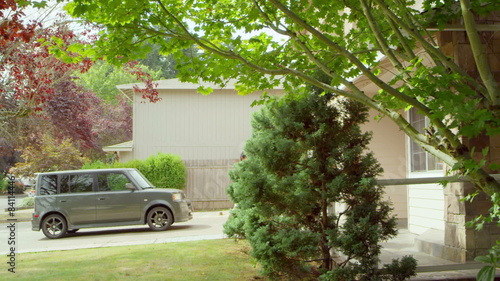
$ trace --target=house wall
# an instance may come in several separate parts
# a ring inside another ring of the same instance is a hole
[[[244,143],[251,133],[251,127],[250,123],[251,115],[257,108],[249,106],[259,97],[259,93],[242,96],[235,94],[234,90],[216,90],[211,94],[207,96],[197,93],[193,90],[160,90],[161,101],[154,103],[144,102],[140,97],[136,95],[134,107],[134,159],[144,159],[153,154],[160,152],[177,154],[184,160],[195,160],[238,159],[242,151]]]
[[[428,185],[386,186],[386,198],[393,202],[394,212],[398,218],[402,219],[407,218],[409,231],[413,233],[420,234],[430,230],[443,230],[445,225],[444,210],[444,194],[443,187],[437,184]],[[378,121],[374,118],[379,114],[372,110],[370,113],[370,118],[369,123],[362,128],[373,132],[373,138],[370,144],[370,148],[384,169],[383,179],[417,178],[420,177],[439,177],[444,176],[442,172],[411,173],[409,167],[410,156],[408,147],[409,139],[399,128],[394,122],[387,117],[382,118]],[[370,96],[378,92],[379,88],[365,77],[361,76],[356,82],[357,86]],[[391,71],[383,72],[380,78],[385,81],[389,81],[394,76]],[[386,60],[381,62],[381,69],[386,70],[391,68],[390,61]]]
[[[130,161],[134,159],[134,156],[133,151],[120,151],[116,153],[118,153],[118,156],[119,162],[126,162]]]
[[[161,101],[154,103],[144,102],[140,95],[136,94],[134,104],[134,140],[133,159],[144,159],[159,152],[179,155],[186,165],[187,179],[186,195],[192,202],[195,210],[204,209],[216,209],[229,208],[233,206],[226,193],[226,189],[230,183],[228,173],[232,168],[234,163],[238,161],[246,140],[251,136],[251,114],[259,107],[251,107],[252,103],[260,97],[260,93],[251,94],[244,96],[237,95],[234,90],[215,90],[212,94],[205,96],[198,93],[193,89],[180,89],[178,90],[159,90]],[[130,155],[123,155],[121,160],[129,159]],[[276,94],[280,91],[270,91],[269,94]]]
[[[428,184],[422,185],[417,185],[385,186],[386,193],[385,198],[392,202],[394,210],[394,214],[400,219],[407,219],[407,223],[409,231],[416,234],[422,234],[429,230],[444,230],[445,226],[444,203],[444,191],[442,186],[438,184]],[[377,120],[373,119],[378,115],[375,111],[370,111],[370,118],[368,123],[363,125],[361,129],[373,132],[373,137],[369,147],[383,167],[384,172],[380,179],[420,178],[418,177],[441,177],[445,175],[442,171],[437,171],[413,173],[409,171],[409,160],[407,144],[408,138],[388,117]]]
[[[443,185],[435,184],[421,184],[417,185],[408,185],[408,210],[409,214],[408,223],[408,227],[409,231],[415,234],[420,235],[430,230],[440,230],[444,231],[445,227],[445,198]],[[409,178],[428,177],[442,177],[444,176],[442,172],[436,171],[438,172],[429,172],[417,174],[415,173],[410,173]]]
[[[369,148],[384,169],[384,173],[379,177],[382,179],[395,179],[406,178],[407,170],[407,166],[405,144],[405,134],[388,118],[383,118],[375,121],[377,113],[371,109],[370,113],[369,122],[364,124],[360,129],[372,132],[372,139],[370,143]],[[408,201],[407,186],[385,186],[385,199],[391,201],[394,209],[393,213],[397,216],[398,219],[405,220],[408,218],[408,212],[407,203]]]

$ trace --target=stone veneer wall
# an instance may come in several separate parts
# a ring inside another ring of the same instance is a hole
[[[466,195],[475,191],[474,187],[469,183],[451,183],[445,189],[445,244],[442,250],[442,257],[457,262],[471,261],[475,256],[487,253],[500,237],[500,228],[496,224],[486,225],[482,231],[477,231],[465,227],[465,222],[469,221],[481,214],[487,214],[491,204],[489,198],[484,194],[480,194],[471,202],[466,202],[462,200]],[[473,77],[479,77],[469,43],[466,36],[465,31],[445,31],[438,34],[439,47],[448,55],[453,57],[455,61]],[[490,31],[481,31],[480,35],[486,49],[490,67],[495,77],[496,81],[500,81],[500,32]],[[470,146],[475,146],[478,159],[483,148],[489,147],[489,154],[486,160],[490,163],[500,163],[500,136],[489,137],[485,135],[465,142]],[[500,12],[497,11],[485,18],[476,18],[478,24],[497,24],[500,20]],[[500,171],[487,171],[491,173],[497,173]]]
[[[444,238],[444,246],[440,257],[456,262],[462,263],[473,260],[476,256],[486,254],[491,247],[496,243],[497,239],[500,239],[500,228],[496,224],[490,225],[485,225],[483,230],[477,231],[472,228],[466,228],[465,223],[482,214],[487,214],[491,204],[489,197],[484,194],[477,195],[472,202],[467,202],[462,199],[468,194],[474,192],[475,188],[469,183],[450,183],[445,189],[445,221],[446,219]]]

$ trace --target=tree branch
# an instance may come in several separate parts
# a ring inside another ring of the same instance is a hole
[[[479,37],[475,22],[474,17],[471,10],[470,0],[460,0],[460,2],[464,24],[466,31],[468,37],[479,74],[487,90],[489,95],[487,96],[491,103],[495,106],[500,106],[500,88],[497,83],[491,71],[486,53]]]

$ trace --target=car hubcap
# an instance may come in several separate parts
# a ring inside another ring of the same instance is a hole
[[[47,227],[50,234],[55,235],[59,232],[61,231],[61,226],[60,228],[61,222],[56,219],[52,219],[49,223],[48,221],[48,227]]]
[[[165,214],[162,212],[155,212],[153,219],[153,223],[154,222],[156,226],[160,227],[164,225],[165,225],[166,221]]]

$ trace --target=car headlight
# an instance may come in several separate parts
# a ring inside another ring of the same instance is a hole
[[[172,199],[175,201],[179,201],[183,199],[183,197],[184,197],[182,192],[177,192],[172,194]]]

